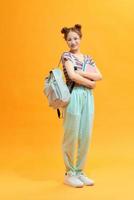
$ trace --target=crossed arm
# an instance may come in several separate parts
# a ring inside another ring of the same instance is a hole
[[[79,70],[74,71],[84,77],[94,81],[97,81],[102,80],[102,75],[97,67],[96,68],[96,72],[88,72],[80,70]]]
[[[88,88],[92,89],[95,88],[96,84],[96,80],[97,81],[102,79],[102,76],[99,70],[97,69],[99,68],[96,68],[97,72],[87,72],[80,70],[75,70],[74,72],[74,68],[73,65],[71,61],[67,60],[65,63],[65,65],[69,78],[78,84],[85,86]]]

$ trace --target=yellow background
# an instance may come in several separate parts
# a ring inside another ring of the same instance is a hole
[[[133,144],[134,136],[133,121],[134,105],[134,77],[134,62],[133,53],[134,41],[133,37],[134,33],[134,1],[130,0],[96,0],[92,1],[88,0],[80,1],[76,0],[60,1],[26,0],[14,1],[5,0],[1,2],[0,11],[1,28],[0,35],[0,89],[1,93],[0,98],[0,132],[1,136],[0,141],[0,197],[2,200],[9,199],[41,200],[58,199],[92,199],[115,200],[134,199],[134,194],[132,189],[134,177],[134,149]],[[77,23],[82,25],[83,38],[81,45],[81,52],[92,55],[103,76],[103,80],[98,82],[94,90],[95,104],[95,118],[91,145],[86,164],[85,170],[88,175],[95,180],[95,186],[78,189],[73,188],[63,185],[64,171],[64,165],[61,150],[61,145],[63,133],[62,124],[62,120],[58,119],[56,111],[49,107],[47,100],[43,93],[44,78],[52,67],[56,67],[62,52],[68,50],[67,46],[60,31],[63,26],[72,26]]]

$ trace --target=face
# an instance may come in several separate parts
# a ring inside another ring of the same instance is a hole
[[[69,48],[71,48],[69,49],[73,51],[74,50],[75,50],[79,49],[80,45],[81,38],[79,36],[76,32],[72,31],[70,31],[67,36],[66,42],[67,42]]]

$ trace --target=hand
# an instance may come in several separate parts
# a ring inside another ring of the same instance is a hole
[[[96,86],[96,81],[92,81],[92,84],[87,88],[91,89],[94,89]]]
[[[96,86],[96,81],[92,81],[92,88],[93,90]]]

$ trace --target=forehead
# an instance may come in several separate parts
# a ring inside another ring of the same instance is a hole
[[[76,32],[72,31],[70,31],[67,36],[67,38],[79,37],[79,36]]]

